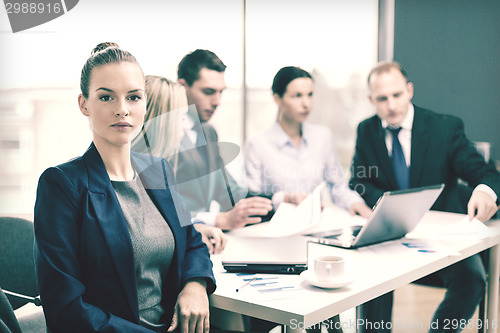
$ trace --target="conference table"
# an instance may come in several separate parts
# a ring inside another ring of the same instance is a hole
[[[308,267],[312,267],[312,259],[318,255],[333,255],[345,257],[350,274],[354,277],[353,282],[341,288],[333,289],[318,288],[311,285],[298,275],[289,275],[280,277],[295,285],[294,291],[275,292],[271,297],[255,297],[249,293],[239,293],[234,290],[238,280],[235,273],[226,273],[222,266],[221,261],[223,254],[212,256],[218,287],[214,294],[210,296],[211,307],[270,321],[293,328],[308,327],[326,320],[335,315],[356,307],[372,299],[410,283],[477,253],[488,250],[489,257],[486,269],[488,273],[488,280],[486,304],[486,318],[466,323],[470,327],[483,326],[486,332],[498,332],[498,312],[500,245],[500,220],[487,221],[487,230],[474,228],[475,224],[465,224],[467,216],[459,214],[429,211],[422,219],[415,230],[402,239],[390,241],[353,250],[312,243],[308,243]],[[433,323],[395,323],[389,323],[394,331],[412,331],[411,325],[429,325]],[[347,325],[378,325],[382,323],[356,322]],[[229,235],[229,243],[238,242],[239,236]],[[408,242],[414,242],[417,247],[408,247]],[[460,323],[447,323],[451,325],[460,325]]]

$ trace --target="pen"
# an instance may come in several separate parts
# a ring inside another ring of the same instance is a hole
[[[256,276],[254,277],[253,278],[249,280],[241,286],[235,290],[237,291],[235,292],[238,292],[243,288],[248,285],[252,282],[258,279],[257,278]]]
[[[258,290],[260,293],[273,292],[279,291],[292,290],[297,288],[294,286],[284,286],[282,287],[271,288],[265,289],[260,289]]]
[[[272,282],[268,282],[256,283],[252,284],[253,287],[260,286],[267,286],[271,284],[276,284],[279,282],[275,281],[270,281]]]
[[[247,279],[243,279],[244,281],[253,280],[251,281],[256,280],[269,280],[278,279],[278,277],[254,277],[256,278]]]

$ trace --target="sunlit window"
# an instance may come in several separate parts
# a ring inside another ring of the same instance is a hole
[[[353,154],[356,127],[359,122],[372,112],[367,96],[366,83],[366,75],[377,60],[377,41],[378,1],[368,0],[342,1],[324,1],[320,0],[298,1],[277,1],[254,0],[248,1],[247,20],[247,45],[248,55],[247,66],[248,106],[246,126],[248,137],[271,126],[277,117],[277,107],[273,100],[271,89],[273,77],[280,68],[286,66],[298,66],[310,72],[315,80],[314,105],[308,121],[327,126],[333,131],[337,147],[343,166],[347,169]]]
[[[32,214],[38,178],[43,170],[82,154],[92,141],[87,119],[80,112],[77,105],[80,71],[92,48],[99,42],[113,41],[136,56],[146,74],[162,75],[175,80],[178,63],[184,55],[198,48],[210,49],[226,63],[226,88],[220,106],[211,121],[217,129],[221,141],[228,141],[243,146],[245,129],[247,137],[270,126],[277,116],[270,90],[272,78],[279,68],[288,65],[296,65],[310,71],[315,79],[315,107],[309,121],[328,125],[335,134],[337,146],[346,162],[352,153],[355,125],[368,111],[364,80],[367,72],[376,59],[377,0],[337,1],[279,1],[247,0],[245,17],[245,2],[230,0],[204,1],[161,1],[145,0],[143,6],[125,6],[122,0],[107,0],[99,3],[83,1],[65,16],[24,32],[11,34],[6,15],[0,19],[0,43],[2,50],[0,93],[0,215],[22,215],[28,217]],[[240,157],[228,166],[238,179],[243,173]],[[243,86],[247,88],[248,106],[245,119],[243,96]],[[246,42],[246,67],[243,61]],[[246,20],[246,35],[242,32]],[[246,85],[242,82],[246,71]]]

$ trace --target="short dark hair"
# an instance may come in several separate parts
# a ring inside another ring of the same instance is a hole
[[[299,67],[292,66],[288,66],[280,69],[275,76],[273,80],[272,89],[273,94],[277,94],[279,97],[283,97],[284,94],[289,83],[295,79],[300,78],[308,78],[312,79],[312,76],[308,72],[304,70]]]
[[[225,72],[226,66],[220,59],[216,54],[208,50],[198,49],[186,55],[181,61],[178,66],[178,79],[184,79],[188,86],[192,86],[195,81],[199,79],[199,73],[202,68],[205,68],[219,72]]]
[[[388,72],[392,69],[395,69],[401,72],[401,73],[407,82],[410,82],[407,72],[401,64],[395,61],[386,61],[382,62],[379,62],[376,66],[372,68],[368,76],[367,81],[368,85],[370,84],[370,80],[372,76],[372,75],[381,73]]]
[[[130,53],[119,48],[118,44],[111,42],[106,42],[98,44],[92,51],[90,55],[82,69],[80,86],[82,95],[86,98],[88,98],[89,88],[89,83],[92,70],[96,67],[112,63],[129,62],[137,64],[140,67],[135,57]]]

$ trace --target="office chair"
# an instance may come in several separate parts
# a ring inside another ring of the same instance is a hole
[[[6,296],[0,287],[0,333],[20,333],[22,332],[18,321],[15,315],[11,305]]]
[[[13,310],[23,307],[21,311],[26,309],[23,306],[30,302],[38,306],[41,305],[36,278],[33,253],[34,235],[34,228],[32,222],[24,219],[11,217],[0,217],[0,286],[3,290],[2,295],[7,298]],[[17,318],[23,331],[36,331],[40,327],[46,326],[41,307],[30,312],[26,315]]]
[[[2,287],[14,310],[29,302],[30,299],[35,297],[39,294],[36,280],[35,269],[33,254],[34,232],[33,223],[25,219],[9,217],[0,217],[0,286]],[[10,293],[14,293],[27,296],[28,299],[14,296]]]

